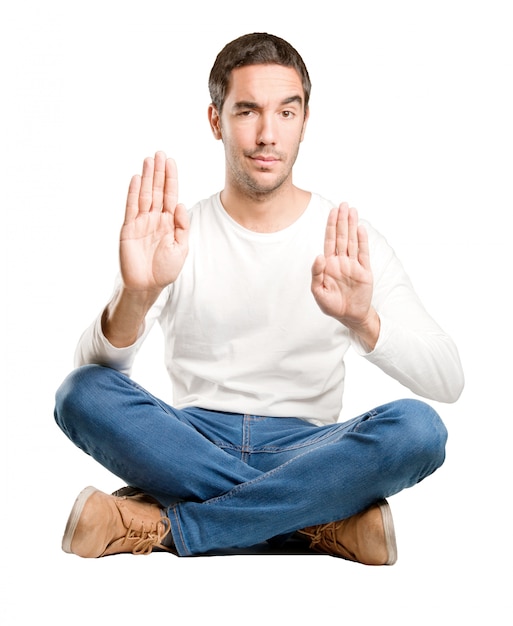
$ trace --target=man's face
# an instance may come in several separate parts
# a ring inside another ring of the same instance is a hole
[[[232,71],[228,88],[220,119],[215,109],[211,106],[210,117],[214,135],[223,140],[226,159],[226,183],[255,198],[266,196],[292,180],[292,170],[304,133],[307,117],[304,106],[304,93],[300,77],[295,69],[273,64],[245,66]]]

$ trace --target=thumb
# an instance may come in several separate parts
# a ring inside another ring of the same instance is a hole
[[[316,258],[312,266],[312,290],[319,287],[323,285],[324,279],[324,272],[326,265],[326,259],[324,255],[320,255],[316,257]]]

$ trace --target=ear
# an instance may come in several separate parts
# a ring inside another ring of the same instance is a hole
[[[309,107],[307,107],[305,113],[303,124],[300,141],[302,142],[304,138],[306,132],[306,128],[309,117],[310,111]]]
[[[216,107],[212,104],[210,104],[208,110],[208,117],[211,129],[215,139],[219,140],[222,139],[221,125],[220,120],[220,116]]]

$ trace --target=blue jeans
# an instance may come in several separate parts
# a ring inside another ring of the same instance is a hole
[[[178,554],[184,556],[231,548],[248,547],[277,536],[285,536],[301,528],[346,518],[363,510],[378,500],[415,484],[436,470],[444,461],[447,432],[437,413],[424,402],[408,398],[387,404],[346,422],[320,427],[295,417],[279,418],[217,412],[196,408],[174,409],[149,393],[132,380],[115,370],[95,365],[87,365],[72,372],[57,391],[55,417],[63,432],[80,448],[129,485],[136,486],[157,499],[166,510],[171,523],[171,533]]]

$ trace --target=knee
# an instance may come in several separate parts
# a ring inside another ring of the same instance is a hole
[[[94,404],[98,401],[100,381],[109,373],[110,369],[97,365],[86,365],[72,371],[66,378],[57,390],[55,397],[55,405],[54,416],[57,423],[64,432],[68,432],[68,425],[70,421],[74,422],[83,415],[88,413],[94,409]]]
[[[448,435],[447,430],[437,411],[425,402],[415,399],[404,399],[397,402],[401,419],[401,431],[404,443],[412,455],[416,457],[431,467],[433,471],[442,465],[445,459],[445,449]]]

